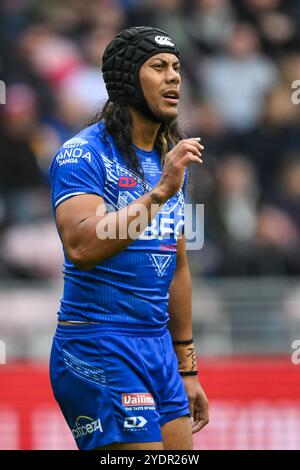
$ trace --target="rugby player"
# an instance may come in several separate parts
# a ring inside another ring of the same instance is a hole
[[[191,284],[184,238],[184,197],[188,165],[193,162],[200,164],[203,148],[199,138],[183,138],[176,123],[180,93],[180,55],[175,43],[164,31],[150,27],[131,27],[119,33],[107,46],[102,59],[102,70],[109,98],[95,122],[64,143],[55,156],[50,167],[53,212],[64,252],[64,291],[58,314],[58,323],[51,350],[50,375],[54,395],[70,428],[79,449],[148,449],[169,450],[192,449],[192,435],[208,424],[208,401],[198,378],[192,330],[191,303]]]

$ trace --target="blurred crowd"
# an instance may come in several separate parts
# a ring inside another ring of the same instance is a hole
[[[6,84],[6,104],[0,104],[1,121],[0,192],[0,278],[56,278],[61,270],[61,250],[52,218],[49,194],[48,167],[58,147],[86,124],[108,98],[101,73],[101,57],[105,47],[112,37],[127,26],[154,25],[165,30],[174,37],[181,51],[183,84],[180,121],[190,136],[201,136],[205,149],[205,165],[191,167],[188,199],[205,205],[205,244],[201,251],[192,253],[191,266],[194,273],[203,276],[300,276],[300,106],[291,96],[297,91],[291,86],[300,76],[300,0],[43,0],[2,0],[0,7],[0,79]]]

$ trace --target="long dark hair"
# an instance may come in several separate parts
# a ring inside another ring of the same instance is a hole
[[[144,183],[144,173],[138,157],[132,144],[132,118],[127,104],[118,102],[114,102],[108,99],[101,111],[96,114],[89,123],[91,125],[103,120],[105,127],[104,136],[107,140],[107,133],[113,137],[120,152],[124,157],[128,167],[136,172],[141,178]],[[186,137],[184,132],[180,130],[176,119],[170,123],[162,123],[159,129],[156,140],[155,146],[161,157],[161,162],[163,166],[165,156],[173,146]]]

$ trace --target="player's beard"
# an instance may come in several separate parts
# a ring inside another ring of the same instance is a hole
[[[162,123],[169,124],[170,124],[174,121],[175,121],[178,115],[178,113],[175,114],[177,115],[171,115],[167,113],[162,111],[156,112],[152,111],[158,119],[160,119]]]
[[[175,115],[171,115],[164,111],[159,109],[158,110],[154,110],[153,108],[146,99],[144,96],[143,101],[147,104],[148,108],[157,119],[162,123],[169,125],[174,121],[175,121],[178,116],[178,112],[177,111]],[[141,106],[133,105],[134,108],[135,106],[137,110],[143,114],[149,119],[152,120],[143,112],[143,108]]]

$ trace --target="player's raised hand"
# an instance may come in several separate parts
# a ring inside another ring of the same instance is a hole
[[[201,158],[204,147],[200,143],[201,138],[197,137],[182,140],[168,152],[165,158],[163,170],[161,178],[158,184],[168,197],[172,196],[177,192],[178,192],[182,185],[184,176],[184,172],[187,165],[193,162],[198,163],[204,163]]]

